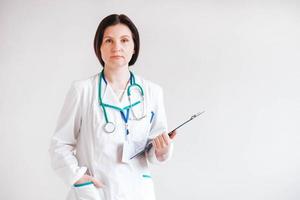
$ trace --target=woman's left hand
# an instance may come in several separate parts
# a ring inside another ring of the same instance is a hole
[[[152,143],[155,149],[155,153],[157,158],[160,160],[162,160],[163,155],[164,155],[168,152],[172,142],[170,137],[169,137],[167,133],[163,133],[154,138]],[[173,135],[172,140],[176,134],[175,132],[171,134]]]

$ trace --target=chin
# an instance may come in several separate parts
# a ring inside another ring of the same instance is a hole
[[[127,67],[128,65],[128,63],[124,62],[114,62],[110,64],[111,67],[115,69],[120,68]]]

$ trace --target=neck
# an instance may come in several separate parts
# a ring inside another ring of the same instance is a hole
[[[130,77],[130,73],[128,67],[124,67],[116,69],[113,69],[108,67],[104,67],[104,75],[106,80],[112,85],[113,89],[123,89],[125,88]]]

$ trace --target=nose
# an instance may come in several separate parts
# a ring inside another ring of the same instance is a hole
[[[120,42],[118,41],[117,41],[113,43],[112,50],[113,52],[120,51],[122,50],[122,46]]]

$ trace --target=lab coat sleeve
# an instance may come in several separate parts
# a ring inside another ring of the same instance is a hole
[[[76,157],[74,153],[76,145],[76,139],[80,131],[81,121],[81,106],[80,93],[78,90],[78,82],[73,82],[71,87],[68,92],[62,109],[59,116],[54,134],[51,140],[49,151],[51,161],[51,165],[54,170],[64,181],[68,186],[72,185],[85,174],[87,168],[83,166],[78,166],[78,162]]]
[[[162,87],[158,87],[156,91],[151,97],[155,99],[154,110],[154,117],[151,126],[150,131],[150,135],[149,133],[150,138],[153,138],[165,132],[167,133],[167,122],[164,104],[163,93]],[[158,160],[156,156],[154,147],[153,147],[148,151],[150,152],[146,152],[146,156],[149,162],[155,164],[159,164],[164,163],[170,159],[172,155],[173,149],[173,144],[172,142],[168,151],[165,155],[163,155],[162,160]]]

